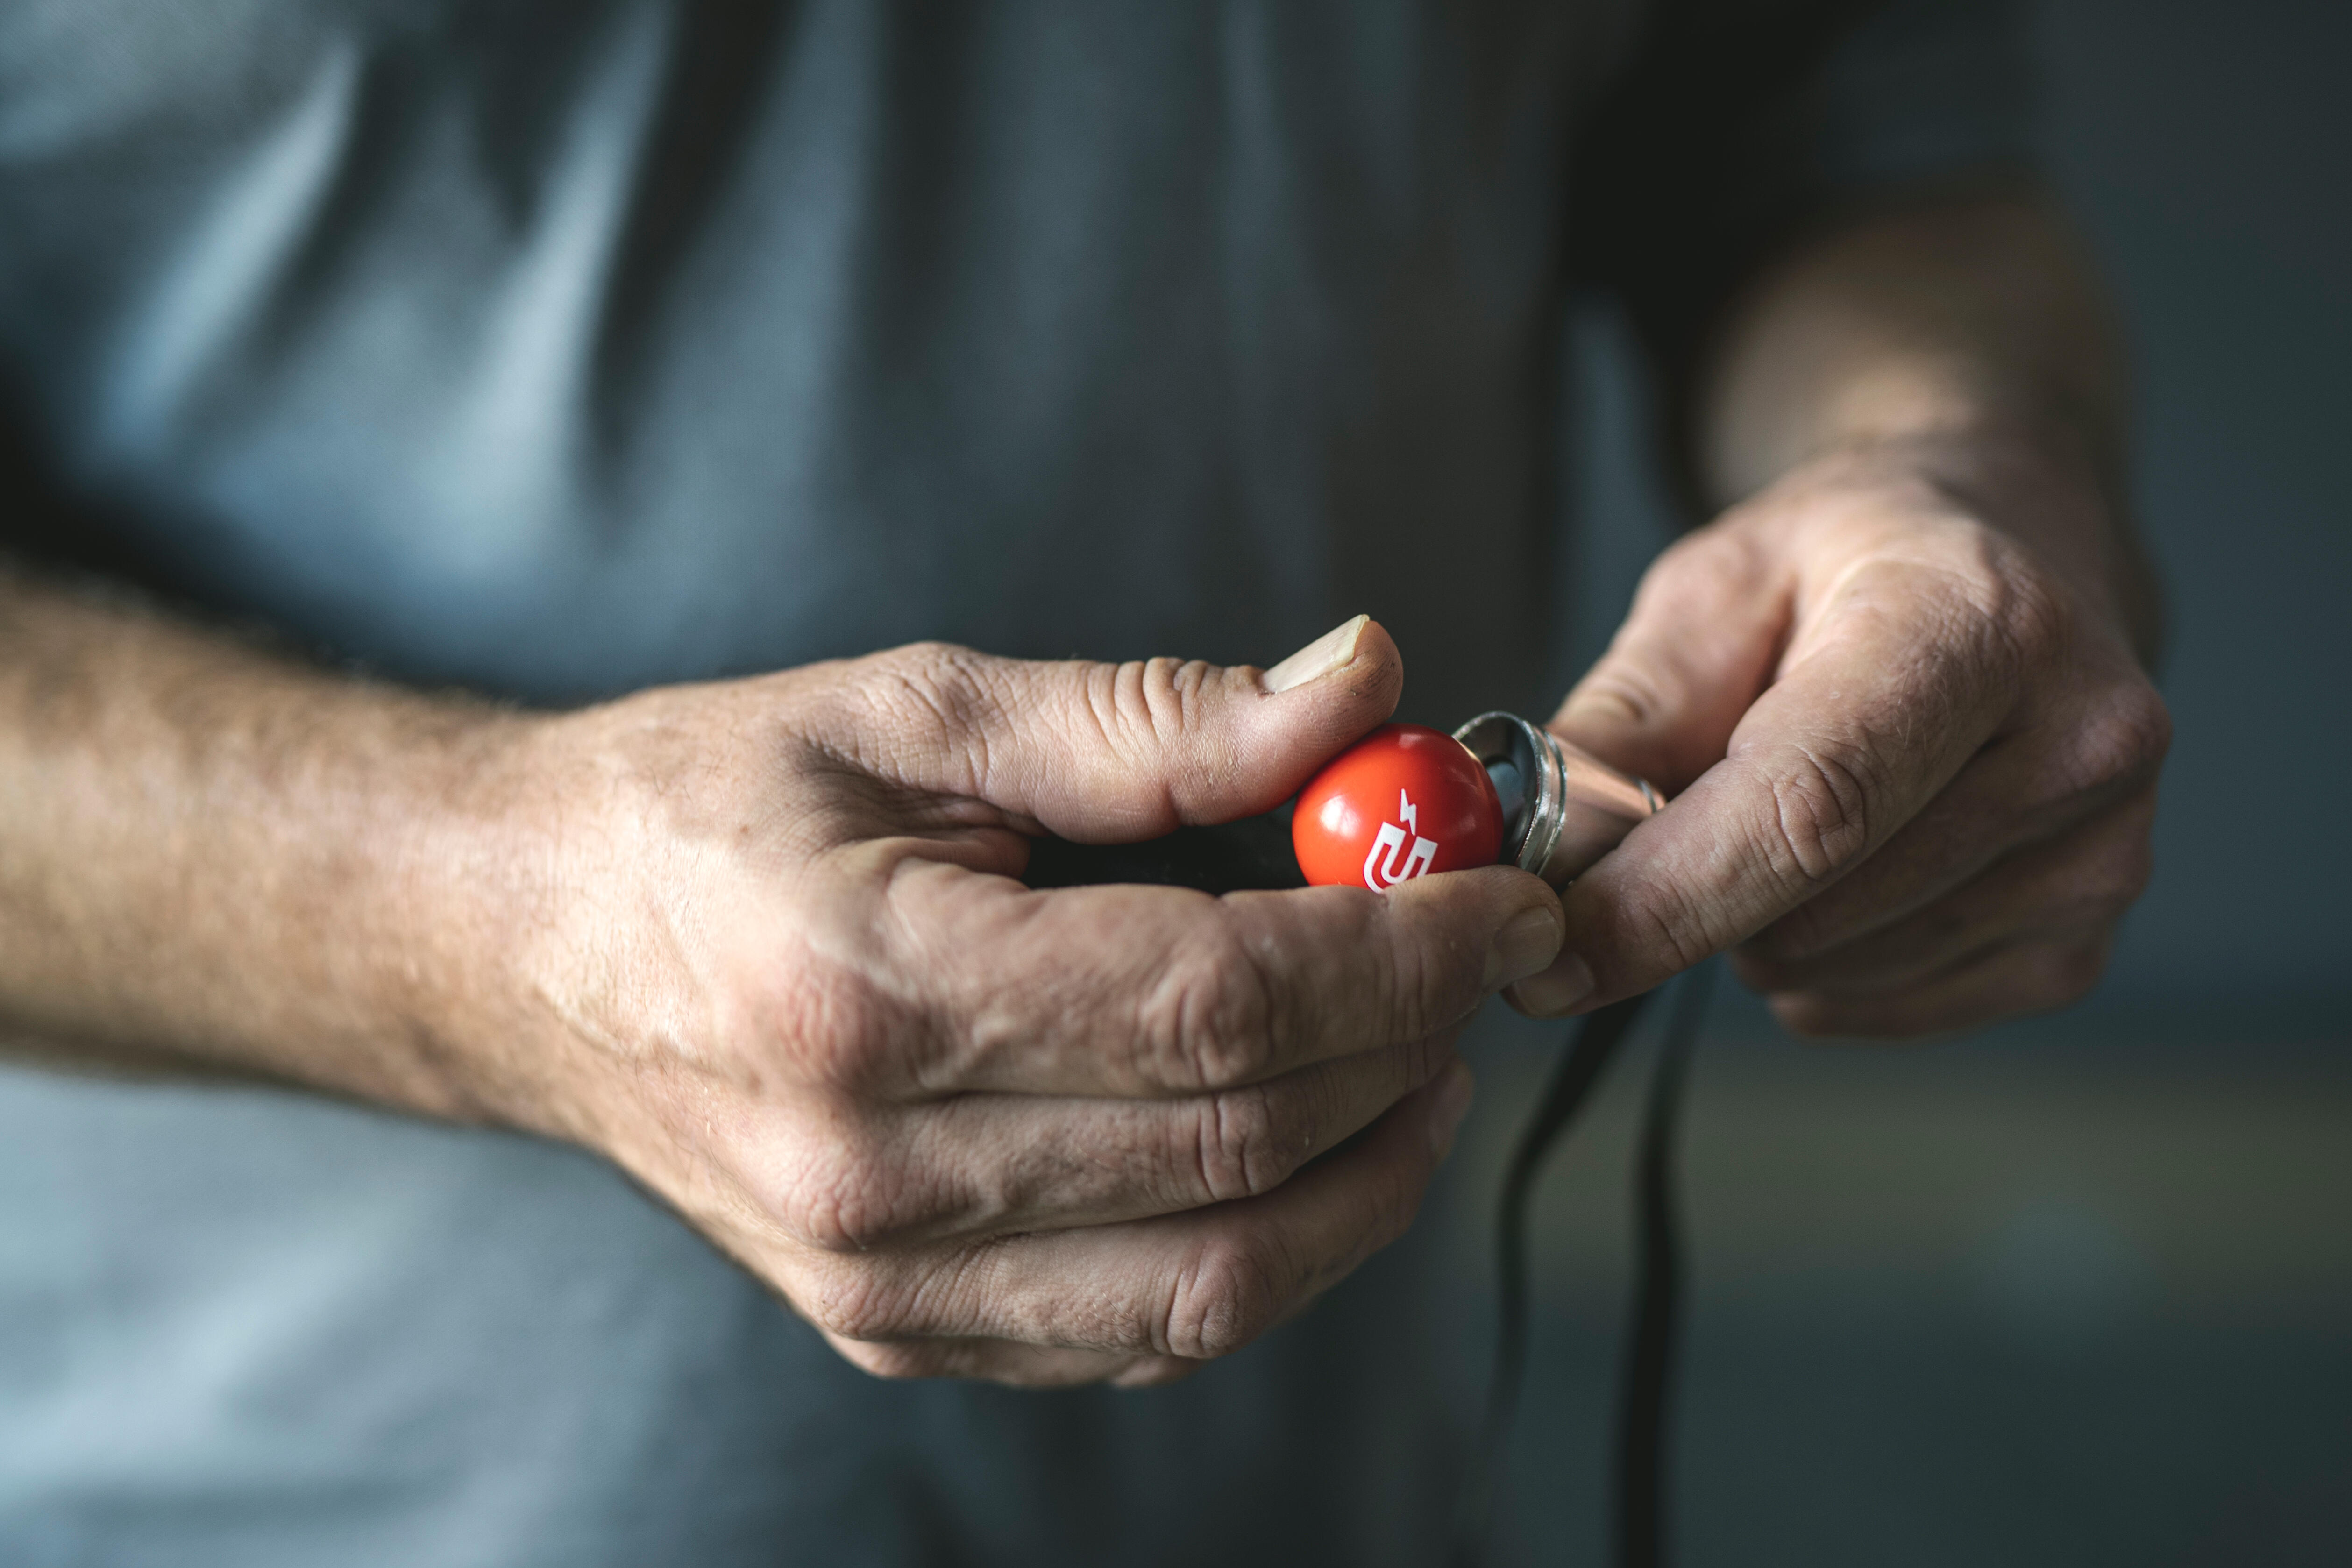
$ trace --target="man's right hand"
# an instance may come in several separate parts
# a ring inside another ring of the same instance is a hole
[[[1420,879],[1384,897],[1346,887],[1226,895],[1139,885],[1033,891],[1018,883],[1034,833],[1118,842],[1270,810],[1395,706],[1402,664],[1385,632],[1359,617],[1268,672],[1185,664],[1016,663],[931,644],[735,683],[658,689],[604,706],[518,723],[451,800],[467,851],[426,834],[404,877],[433,1033],[488,1113],[605,1152],[784,1295],[857,1365],[888,1375],[978,1375],[1021,1383],[1161,1382],[1248,1343],[1402,1233],[1469,1099],[1470,1079],[1452,1051],[1460,1026],[1487,995],[1549,965],[1561,939],[1559,900],[1538,880],[1505,867]]]

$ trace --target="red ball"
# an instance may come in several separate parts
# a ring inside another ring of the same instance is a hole
[[[1496,789],[1483,766],[1457,741],[1441,731],[1413,725],[1391,724],[1381,727],[1326,766],[1302,791],[1293,819],[1293,841],[1299,867],[1309,883],[1361,885],[1379,892],[1424,873],[1495,864],[1500,847],[1503,817]]]

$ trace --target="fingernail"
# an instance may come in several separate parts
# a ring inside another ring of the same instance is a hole
[[[1561,946],[1563,931],[1560,918],[1550,908],[1536,907],[1514,915],[1496,934],[1486,960],[1483,988],[1488,992],[1548,969]]]
[[[1459,1127],[1473,1101],[1475,1083],[1468,1068],[1457,1061],[1448,1069],[1431,1107],[1429,1129],[1433,1155],[1440,1162],[1449,1155]]]
[[[1265,672],[1263,684],[1269,693],[1280,693],[1307,684],[1347,664],[1355,655],[1358,644],[1370,617],[1359,614],[1303,647]]]
[[[1518,981],[1510,993],[1510,999],[1525,1013],[1540,1018],[1554,1018],[1566,1014],[1589,998],[1596,988],[1596,979],[1582,957],[1571,953],[1563,955],[1547,969]]]

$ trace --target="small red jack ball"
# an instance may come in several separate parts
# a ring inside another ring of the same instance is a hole
[[[1461,744],[1442,731],[1413,725],[1388,724],[1375,730],[1325,767],[1302,790],[1292,821],[1294,846],[1300,869],[1309,883],[1360,885],[1383,894],[1395,884],[1426,873],[1494,864],[1501,846],[1502,813],[1497,793],[1485,768]]]

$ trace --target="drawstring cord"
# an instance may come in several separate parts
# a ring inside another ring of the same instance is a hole
[[[1620,1372],[1613,1530],[1618,1568],[1662,1568],[1666,1560],[1664,1523],[1667,1413],[1684,1271],[1678,1231],[1675,1152],[1683,1089],[1711,988],[1712,962],[1692,970],[1679,984],[1650,1085],[1635,1168],[1636,1243],[1632,1325]],[[1497,1336],[1485,1416],[1457,1514],[1452,1568],[1480,1568],[1486,1555],[1497,1487],[1524,1379],[1529,1318],[1528,1215],[1535,1180],[1558,1141],[1571,1126],[1642,1013],[1647,996],[1635,996],[1601,1009],[1580,1019],[1538,1107],[1513,1151],[1497,1208]]]

